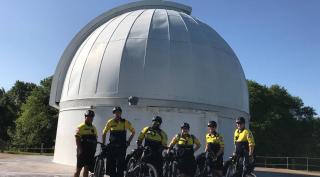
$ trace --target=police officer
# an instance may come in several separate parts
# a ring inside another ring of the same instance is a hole
[[[254,158],[253,159],[255,144],[254,138],[250,130],[245,127],[245,119],[242,117],[240,117],[236,119],[236,124],[237,128],[234,133],[234,139],[235,147],[234,156],[242,157],[246,158],[245,159],[246,170],[245,173],[249,173],[253,170],[251,166],[250,165],[250,161],[253,162]]]
[[[190,177],[194,176],[196,169],[196,162],[194,154],[195,150],[196,152],[200,147],[201,145],[199,140],[193,135],[189,133],[190,129],[190,125],[187,123],[183,123],[180,127],[182,132],[178,134],[174,137],[169,145],[168,153],[176,144],[178,146],[177,147],[178,168],[180,172],[181,177]]]
[[[102,140],[103,144],[105,144],[106,138],[107,133],[110,132],[109,140],[109,144],[110,150],[111,152],[107,158],[108,158],[107,167],[107,172],[109,172],[110,177],[123,177],[124,174],[125,164],[126,149],[130,144],[131,141],[135,134],[135,130],[132,125],[129,121],[121,117],[122,113],[122,109],[119,107],[114,107],[112,113],[113,111],[114,116],[108,120],[105,127],[103,131]],[[127,131],[128,130],[132,133],[127,141]]]
[[[206,136],[206,143],[205,152],[208,153],[212,153],[215,159],[214,158],[215,161],[212,165],[211,163],[213,169],[215,169],[212,171],[216,173],[211,175],[214,176],[222,176],[223,161],[224,143],[223,136],[216,131],[217,125],[218,124],[214,121],[209,121],[208,124],[208,132]]]
[[[97,135],[98,137],[96,128],[92,123],[95,115],[94,111],[88,109],[85,113],[85,121],[78,126],[75,136],[77,149],[77,166],[75,174],[74,172],[74,177],[79,177],[82,169],[84,166],[83,177],[88,177],[88,171],[93,171],[94,163],[94,157],[96,149]]]
[[[162,118],[159,116],[155,116],[152,120],[152,126],[145,127],[141,132],[139,136],[138,135],[137,145],[140,146],[144,139],[144,146],[147,146],[151,148],[152,154],[151,159],[149,159],[151,164],[152,164],[156,167],[158,174],[158,176],[162,176],[162,169],[163,161],[162,152],[165,146],[166,148],[167,146],[167,135],[160,127],[162,123]]]

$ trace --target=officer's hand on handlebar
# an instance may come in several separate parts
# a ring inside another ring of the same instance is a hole
[[[233,162],[235,159],[236,161],[236,156],[237,156],[235,152],[234,152],[231,158]]]
[[[213,155],[212,158],[213,161],[217,161],[217,158],[219,158],[215,155]]]
[[[249,157],[249,162],[252,163],[254,162],[254,158],[251,154]]]
[[[77,155],[81,154],[82,152],[82,148],[78,147],[77,148]]]
[[[167,154],[169,154],[171,150],[171,148],[169,146],[166,151]]]
[[[142,147],[142,142],[138,140],[136,142],[138,150],[139,149]]]

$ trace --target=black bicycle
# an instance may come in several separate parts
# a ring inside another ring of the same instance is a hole
[[[127,177],[158,177],[158,173],[155,167],[155,166],[150,163],[147,162],[147,158],[148,159],[151,157],[152,153],[151,149],[148,147],[137,147],[139,148],[134,151],[136,152],[130,155],[132,155],[127,162],[127,169],[125,175]]]
[[[100,153],[96,156],[95,157],[95,163],[93,176],[96,177],[103,177],[105,173],[105,166],[108,154],[110,152],[109,147],[108,145],[104,145],[103,143],[99,142],[96,143],[99,144],[100,144]]]
[[[168,152],[170,153],[166,153],[164,156],[163,173],[163,177],[175,177],[179,176],[179,172],[177,168],[178,162],[177,160],[176,149],[173,148],[173,149]]]
[[[130,153],[126,155],[125,162],[126,166],[125,171],[126,174],[127,172],[127,171],[135,165],[138,160],[139,159],[140,159],[143,153],[143,149],[141,148],[136,148],[138,149],[133,149]]]
[[[211,152],[207,152],[200,154],[197,158],[197,168],[195,176],[198,177],[211,177],[213,173],[216,177],[218,175],[216,174],[215,173],[213,167],[212,169],[213,164],[217,162],[217,157]]]
[[[225,163],[227,163],[226,167],[227,165],[226,177],[256,177],[256,175],[252,172],[247,172],[248,170],[246,168],[245,162],[245,158],[243,157],[237,156],[233,156],[235,157],[230,157],[230,159]]]

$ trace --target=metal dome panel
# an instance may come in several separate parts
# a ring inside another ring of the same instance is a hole
[[[78,49],[72,60],[65,78],[61,101],[93,98],[126,97],[133,95],[143,98],[182,101],[228,107],[248,112],[248,96],[246,82],[241,66],[235,54],[225,41],[210,27],[199,20],[181,11],[162,9],[139,9],[122,14],[109,20],[92,32]]]

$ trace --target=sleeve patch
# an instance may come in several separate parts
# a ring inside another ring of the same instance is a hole
[[[80,128],[77,128],[75,132],[76,137],[77,136],[80,136]]]
[[[222,143],[224,140],[222,136],[220,136],[219,139]]]

